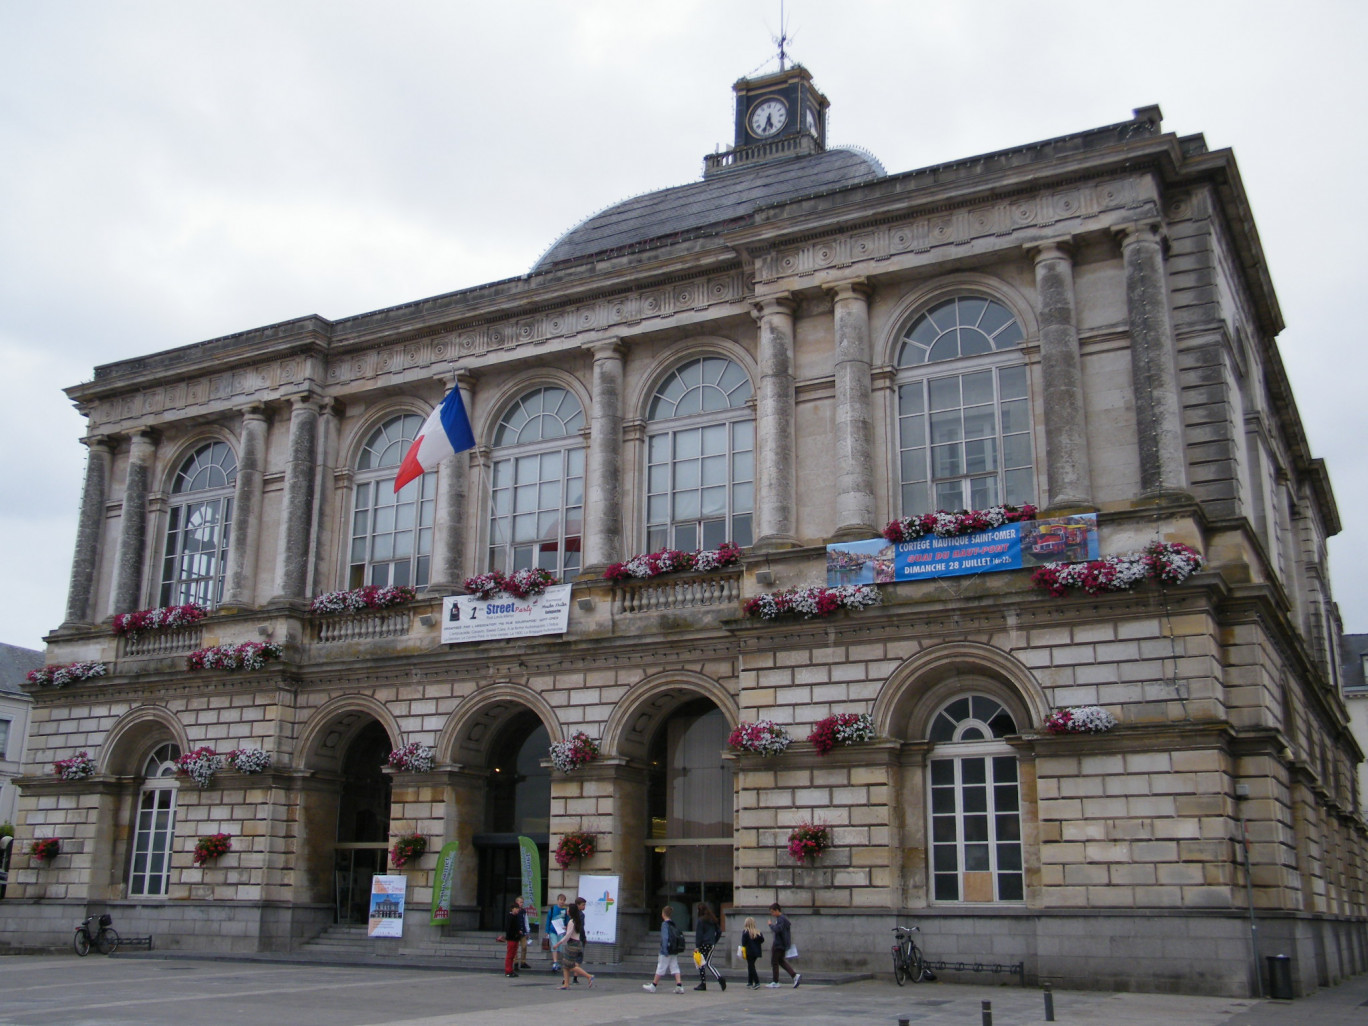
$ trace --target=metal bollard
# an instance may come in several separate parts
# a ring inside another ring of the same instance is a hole
[[[1046,981],[1043,986],[1044,1009],[1046,1022],[1055,1022],[1054,1005],[1051,984]]]
[[[992,1026],[992,1018],[991,1001],[985,1000],[982,1003],[982,1026]]]

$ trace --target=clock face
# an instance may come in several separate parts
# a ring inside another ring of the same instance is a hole
[[[816,115],[813,109],[809,107],[805,109],[805,125],[808,132],[815,136],[818,134],[818,125]]]
[[[771,97],[760,102],[751,110],[748,121],[752,136],[766,138],[776,134],[784,127],[788,120],[787,107],[783,100],[776,97]]]

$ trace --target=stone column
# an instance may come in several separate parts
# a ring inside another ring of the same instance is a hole
[[[350,540],[350,526],[346,512],[329,512],[335,510],[334,468],[337,458],[340,413],[338,401],[328,397],[319,403],[318,452],[316,461],[312,592],[328,591],[335,586],[339,568],[330,554],[338,551],[338,534],[343,531]]]
[[[251,607],[255,596],[255,579],[259,544],[267,425],[264,406],[253,403],[244,409],[240,431],[238,460],[222,607]]]
[[[586,465],[586,480],[583,570],[600,569],[623,556],[621,493],[623,428],[622,396],[624,369],[624,348],[617,339],[597,343],[590,347],[593,354],[591,428]]]
[[[795,398],[793,318],[794,303],[788,295],[764,298],[756,304],[759,327],[758,357],[760,378],[756,404],[757,480],[755,519],[755,548],[760,551],[797,546],[794,505],[796,496],[795,465],[796,404]]]
[[[156,448],[150,430],[143,428],[130,431],[130,447],[120,524],[120,532],[116,557],[112,613],[132,612],[141,607],[149,482]]]
[[[459,591],[467,574],[464,565],[468,537],[470,466],[471,452],[465,451],[446,457],[438,464],[436,507],[432,561],[427,592],[445,595]],[[473,411],[473,391],[477,377],[468,371],[458,371],[453,385],[460,388],[461,397],[468,415]]]
[[[834,327],[835,443],[836,520],[834,538],[848,540],[867,538],[878,535],[875,523],[874,472],[872,453],[872,363],[868,303],[871,288],[862,280],[825,286],[834,296],[833,323]]]
[[[1129,324],[1142,495],[1151,496],[1186,492],[1185,453],[1174,344],[1158,221],[1136,223],[1117,230],[1121,234]]]
[[[90,623],[92,618],[91,602],[95,576],[98,569],[100,546],[112,455],[112,443],[108,438],[92,437],[84,440],[89,450],[69,586],[65,624]]]
[[[313,395],[306,393],[292,397],[282,511],[278,542],[273,603],[305,600],[311,549],[318,425],[318,407]]]
[[[1048,496],[1044,505],[1051,507],[1092,507],[1090,470],[1071,255],[1066,241],[1056,241],[1033,247],[1039,308],[1042,375],[1044,384],[1045,443]]]

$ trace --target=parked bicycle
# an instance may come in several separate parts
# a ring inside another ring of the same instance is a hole
[[[120,939],[118,933],[112,927],[112,917],[107,913],[95,915],[76,925],[73,942],[75,951],[79,956],[86,956],[93,945],[100,954],[111,955],[119,945]],[[92,923],[96,923],[98,927],[92,937]]]
[[[935,975],[925,964],[923,952],[917,947],[912,933],[920,932],[917,926],[905,927],[896,925],[893,929],[895,937],[892,953],[895,980],[900,987],[908,979],[915,983],[935,980]]]

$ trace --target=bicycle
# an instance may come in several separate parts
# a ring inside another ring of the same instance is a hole
[[[76,954],[83,957],[89,953],[93,943],[99,953],[110,956],[118,947],[120,940],[118,933],[112,927],[112,917],[107,913],[90,917],[76,925],[73,943]],[[92,942],[91,923],[99,923]]]
[[[935,980],[935,975],[926,967],[923,953],[917,946],[912,934],[919,931],[919,927],[915,926],[908,927],[896,926],[892,930],[895,934],[895,942],[892,949],[895,982],[901,987],[908,978],[914,983]]]

